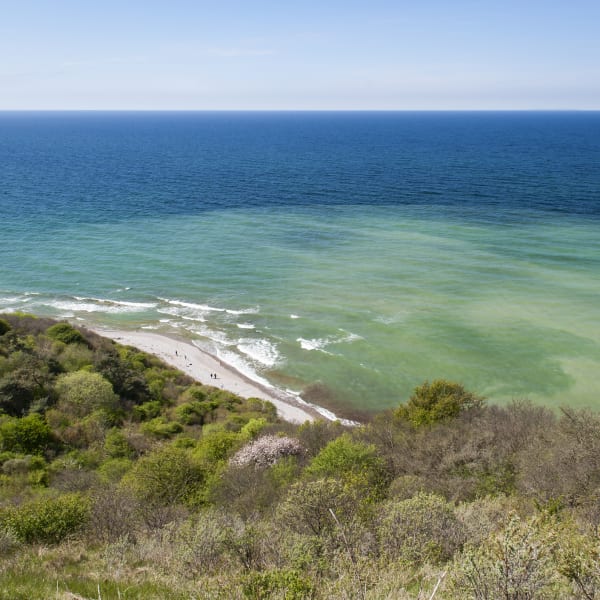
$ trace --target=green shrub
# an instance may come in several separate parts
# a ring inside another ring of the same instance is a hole
[[[46,331],[46,335],[52,339],[68,344],[79,343],[86,343],[84,336],[76,329],[67,323],[58,323],[50,327]]]
[[[85,525],[89,517],[90,504],[88,499],[78,494],[69,494],[55,498],[26,503],[20,506],[4,509],[0,514],[0,524],[12,531],[20,541],[27,543],[40,543],[57,544],[66,538],[79,532]]]
[[[142,404],[133,408],[133,415],[135,419],[142,421],[146,421],[157,417],[161,414],[162,405],[159,401],[155,400],[153,401],[149,401]]]
[[[216,429],[205,435],[198,443],[194,455],[202,461],[209,464],[213,464],[226,459],[230,455],[232,450],[240,443],[241,439],[237,433]]]
[[[301,600],[313,597],[315,591],[310,579],[299,572],[295,570],[283,569],[276,569],[262,572],[252,571],[244,576],[242,582],[242,588],[245,598],[260,600],[274,598],[280,598],[284,600]]]
[[[130,444],[123,432],[123,431],[117,428],[112,428],[106,435],[104,443],[104,449],[111,458],[131,458],[135,453],[135,451]]]
[[[140,500],[144,500],[149,505],[168,505],[172,503],[191,501],[204,481],[205,473],[201,466],[186,450],[169,446],[163,446],[138,460],[124,478],[122,483],[134,493]]]
[[[443,380],[436,380],[431,383],[427,382],[416,388],[407,403],[396,410],[395,417],[410,423],[416,427],[433,423],[457,417],[463,411],[483,405],[483,398],[469,392],[460,384]]]
[[[167,421],[165,417],[159,416],[145,423],[141,427],[141,431],[146,434],[151,435],[157,438],[169,438],[183,431],[183,427],[180,423]]]
[[[40,414],[32,414],[25,417],[19,418],[9,418],[0,424],[0,447],[2,450],[25,454],[42,454],[55,445],[56,441],[51,429]]]
[[[175,415],[177,420],[184,425],[203,425],[207,414],[211,412],[212,408],[210,403],[195,401],[187,402],[180,405],[175,409]]]
[[[109,482],[118,483],[131,468],[133,463],[129,458],[120,457],[118,458],[113,458],[103,463],[98,469],[98,473],[103,480]]]
[[[370,495],[375,498],[381,497],[387,485],[388,478],[386,473],[384,461],[379,457],[375,446],[353,441],[349,434],[344,434],[327,444],[312,461],[305,471],[307,475],[315,477],[331,477],[342,478],[369,489]]]
[[[78,417],[83,417],[97,410],[112,411],[118,407],[118,399],[109,381],[96,372],[81,371],[60,375],[56,383],[56,390],[59,395],[59,406],[68,413]]]

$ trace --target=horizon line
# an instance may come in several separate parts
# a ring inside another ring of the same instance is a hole
[[[276,112],[285,113],[313,112],[328,113],[354,113],[358,112],[371,113],[406,113],[425,112],[429,113],[450,112],[456,113],[467,112],[574,112],[600,112],[600,107],[596,108],[434,108],[373,109],[369,108],[229,108],[190,108],[183,109],[161,108],[0,108],[0,113],[38,113],[42,112],[49,113],[105,113],[109,112],[150,113],[162,112],[167,113],[256,113]]]

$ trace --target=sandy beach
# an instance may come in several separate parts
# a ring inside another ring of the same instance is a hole
[[[150,332],[142,331],[92,329],[98,334],[112,339],[120,344],[133,346],[154,355],[203,384],[219,387],[245,398],[255,397],[272,402],[276,407],[280,417],[294,423],[300,423],[330,416],[321,412],[292,395],[276,389],[267,387],[252,381],[219,359],[201,350],[189,342]],[[211,378],[211,374],[216,374],[216,378]]]

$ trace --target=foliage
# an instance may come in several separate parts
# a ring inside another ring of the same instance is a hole
[[[360,486],[366,487],[372,497],[379,498],[383,496],[388,480],[384,461],[379,457],[375,446],[353,441],[349,434],[344,434],[327,444],[312,461],[306,470],[306,474],[313,477],[336,477],[348,480]]]
[[[55,445],[56,441],[52,431],[41,415],[37,414],[33,414],[20,418],[8,418],[0,422],[0,448],[4,450],[26,454],[42,454]]]
[[[56,383],[56,389],[59,396],[59,405],[67,412],[77,417],[82,417],[96,410],[112,411],[118,407],[118,396],[114,393],[110,382],[97,373],[85,371],[77,371],[72,373],[60,375]]]
[[[525,522],[515,515],[502,532],[492,537],[479,547],[468,547],[458,559],[452,581],[452,588],[458,597],[480,600],[494,600],[498,599],[511,600],[542,598],[556,598],[560,596],[557,590],[560,580],[552,561],[552,553],[555,542],[552,536],[540,522]]]
[[[259,572],[254,570],[243,577],[243,593],[246,598],[259,600],[277,597],[283,598],[285,600],[302,600],[312,597],[314,591],[314,587],[309,579],[296,570],[283,569]]]
[[[58,323],[48,328],[46,331],[47,336],[54,340],[62,342],[66,344],[85,343],[85,339],[81,332],[66,322]]]
[[[290,456],[296,456],[304,453],[304,450],[297,439],[286,437],[280,437],[272,435],[266,435],[248,444],[239,450],[230,460],[230,464],[237,467],[252,465],[256,468],[265,468],[273,465],[283,458]]]
[[[123,479],[123,485],[132,491],[137,498],[151,505],[160,505],[164,506],[174,503],[189,502],[193,500],[194,496],[204,479],[205,473],[200,464],[186,450],[167,445],[158,448],[154,451],[138,460],[130,471]]]
[[[420,493],[412,498],[400,501],[390,501],[383,505],[378,530],[382,552],[393,559],[400,559],[415,564],[427,562],[435,563],[447,561],[461,545],[463,536],[452,506],[441,497],[430,494]]]
[[[457,417],[461,412],[482,406],[483,398],[467,391],[462,385],[444,380],[436,380],[430,383],[426,382],[416,388],[406,404],[399,407],[396,411],[396,418],[409,422],[416,427],[434,423]]]
[[[274,405],[257,399],[244,400],[226,391],[197,383],[155,358],[70,325],[52,330],[67,335],[61,341],[47,332],[57,324],[49,319],[13,314],[2,316],[10,328],[0,335],[0,589],[0,599],[97,597],[158,598],[413,598],[506,598],[600,598],[600,414],[564,408],[560,413],[523,401],[491,406],[458,384],[436,381],[419,386],[407,404],[352,428],[323,420],[297,426],[277,420]]]
[[[57,544],[66,538],[79,532],[85,525],[89,516],[89,500],[77,494],[66,494],[60,497],[27,503],[17,507],[6,508],[0,512],[0,524],[12,531],[20,541],[27,543],[40,543]]]

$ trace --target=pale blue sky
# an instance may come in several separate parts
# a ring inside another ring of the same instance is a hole
[[[355,1],[215,0],[211,2],[184,0],[105,0],[93,2],[85,0],[0,0],[0,109],[490,109],[600,109],[600,0],[472,0]]]

